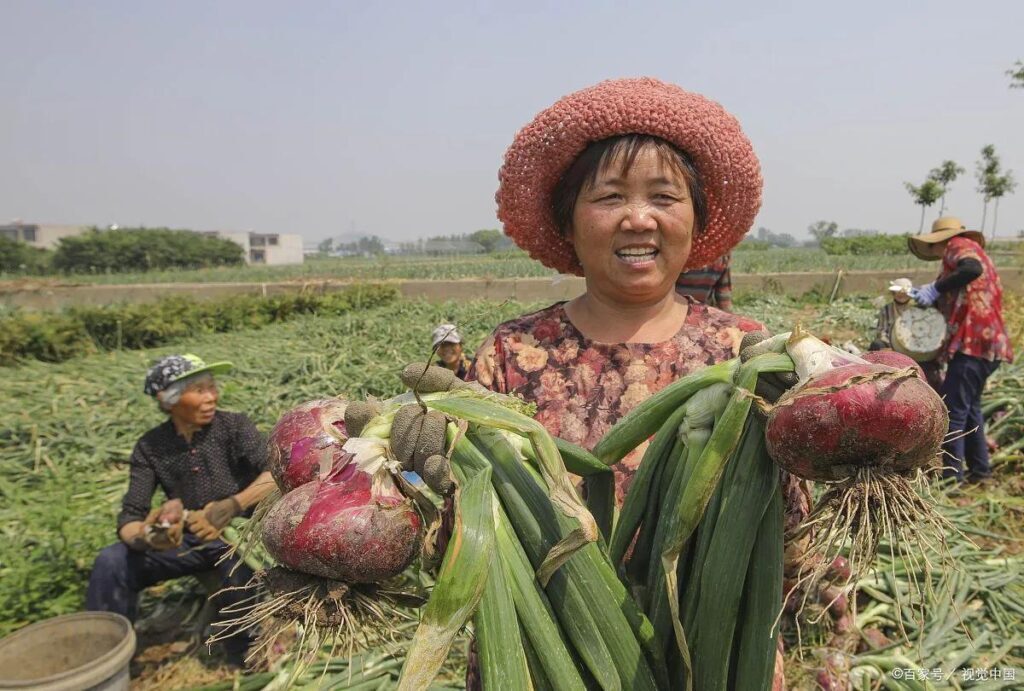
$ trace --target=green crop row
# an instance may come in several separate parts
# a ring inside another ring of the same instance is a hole
[[[200,301],[183,297],[171,297],[149,304],[120,304],[92,307],[76,307],[57,312],[16,311],[0,317],[0,365],[9,366],[32,359],[48,362],[59,362],[83,355],[104,351],[153,347],[206,333],[227,332],[261,327],[307,314],[334,315],[375,307],[393,301],[399,294],[393,286],[357,285],[338,292],[321,294],[306,292],[269,297],[238,296],[216,301]]]
[[[849,237],[829,237],[821,240],[821,247],[827,254],[834,255],[908,255],[907,235],[898,235],[880,234]]]

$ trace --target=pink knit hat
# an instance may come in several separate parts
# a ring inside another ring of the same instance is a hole
[[[705,185],[708,212],[706,227],[694,240],[687,268],[706,266],[733,248],[748,232],[760,207],[762,184],[759,162],[737,120],[718,104],[702,96],[652,78],[608,80],[563,97],[517,133],[499,172],[498,215],[506,234],[533,258],[562,273],[583,274],[571,242],[560,234],[552,210],[552,193],[559,179],[590,143],[619,135],[635,133],[654,135],[670,142],[689,154]]]

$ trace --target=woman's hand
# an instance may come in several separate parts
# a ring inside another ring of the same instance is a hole
[[[920,305],[926,307],[934,305],[939,296],[939,292],[934,282],[922,286],[914,287],[909,290],[909,296]]]
[[[206,543],[219,538],[222,530],[242,510],[239,501],[232,496],[227,498],[209,503],[200,511],[189,512],[187,520],[190,531]]]

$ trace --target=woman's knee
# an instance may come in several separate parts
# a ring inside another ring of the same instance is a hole
[[[128,567],[129,548],[123,542],[118,542],[102,549],[98,554],[94,562],[93,572],[106,574],[125,573]]]

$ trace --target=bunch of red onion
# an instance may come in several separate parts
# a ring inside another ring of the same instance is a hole
[[[386,447],[380,439],[347,438],[344,418],[346,403],[338,398],[306,402],[281,416],[270,435],[270,469],[283,495],[262,519],[263,542],[271,555],[280,563],[296,571],[348,583],[378,583],[402,572],[419,553],[422,521],[411,500],[401,492],[386,464]]]
[[[785,346],[794,363],[801,382],[782,397],[769,412],[766,433],[768,451],[776,462],[799,478],[829,484],[810,516],[789,538],[811,535],[807,569],[800,582],[806,592],[814,591],[837,556],[847,553],[851,571],[843,586],[847,588],[871,569],[881,540],[928,570],[928,553],[944,554],[944,536],[949,525],[934,510],[931,499],[920,496],[928,487],[921,481],[923,472],[936,465],[948,427],[948,412],[940,397],[922,378],[919,368],[910,360],[877,364],[828,346],[797,328]]]

